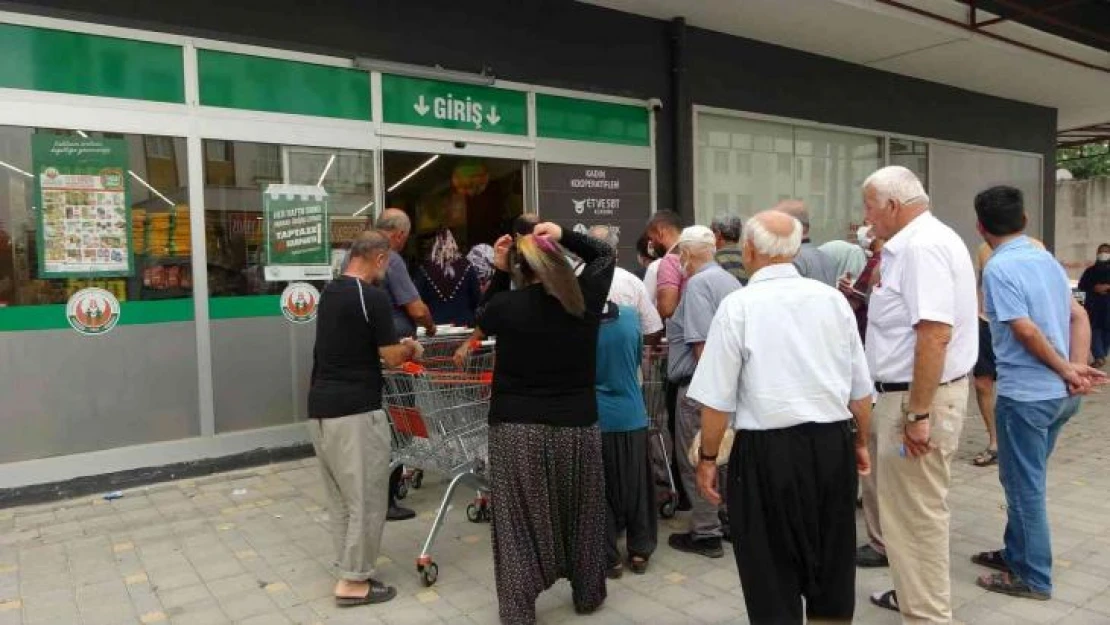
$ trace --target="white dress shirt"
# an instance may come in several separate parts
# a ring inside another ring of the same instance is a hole
[[[915,326],[924,319],[952,326],[952,337],[947,350],[941,382],[947,382],[968,374],[975,365],[978,355],[978,298],[975,271],[968,249],[957,233],[926,210],[887,242],[882,249],[881,278],[872,291],[869,303],[866,349],[870,369],[876,381],[890,383],[907,383],[912,381],[916,340]]]
[[[756,271],[746,287],[726,296],[714,317],[704,350],[686,396],[705,406],[734,415],[733,428],[744,430],[765,430],[785,428],[807,423],[831,423],[851,418],[848,401],[870,397],[873,387],[854,314],[840,291],[814,280],[803,278],[792,264],[776,264]]]
[[[633,274],[622,268],[616,266],[607,300],[619,305],[632,307],[637,310],[640,320],[641,330],[644,335],[650,335],[662,331],[664,327],[661,319],[655,307],[643,282]]]
[[[645,272],[643,283],[649,295],[649,300],[653,307],[657,305],[657,284],[658,272],[661,259],[656,259],[650,263]]]

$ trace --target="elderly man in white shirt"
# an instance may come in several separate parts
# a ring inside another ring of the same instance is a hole
[[[969,375],[978,357],[978,309],[975,271],[968,249],[959,235],[929,212],[929,198],[917,177],[905,167],[893,166],[877,170],[862,184],[866,216],[876,235],[888,241],[882,250],[881,277],[870,297],[866,350],[878,397],[874,415],[877,446],[876,470],[879,510],[894,589],[871,597],[876,605],[901,612],[904,623],[948,623],[952,621],[949,550],[950,515],[947,502],[951,462],[958,445],[968,405]]]
[[[725,297],[715,316],[687,396],[701,405],[702,438],[697,487],[710,501],[719,501],[717,455],[726,426],[738,430],[728,462],[728,506],[732,527],[733,545],[750,623],[803,623],[803,610],[810,620],[852,621],[855,601],[855,504],[858,474],[870,471],[867,441],[871,407],[872,382],[853,313],[842,295],[834,288],[802,277],[792,262],[802,243],[802,224],[795,218],[775,210],[755,215],[744,227],[743,263],[752,272],[748,286]]]
[[[635,308],[639,314],[641,330],[647,344],[657,343],[664,329],[663,323],[659,315],[644,283],[632,273],[620,267],[616,267],[607,300],[616,304]],[[595,225],[588,230],[590,236],[607,242],[614,250],[618,249],[619,237],[613,228],[603,225]]]

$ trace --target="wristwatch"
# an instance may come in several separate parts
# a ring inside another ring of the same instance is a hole
[[[926,413],[921,413],[906,412],[904,415],[905,421],[908,423],[915,423],[920,421],[929,419],[931,413],[925,412]]]
[[[706,454],[703,449],[699,447],[699,457],[701,461],[706,462],[716,462],[718,456],[716,454],[712,455]]]

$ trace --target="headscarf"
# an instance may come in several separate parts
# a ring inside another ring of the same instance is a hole
[[[836,276],[842,276],[847,272],[857,277],[867,263],[867,255],[858,244],[840,240],[834,240],[820,245],[819,249],[831,257],[836,267]]]
[[[494,255],[494,251],[492,246],[483,243],[476,245],[471,249],[466,258],[474,268],[481,282],[484,284],[491,279],[494,271],[493,263]]]
[[[423,266],[424,271],[433,286],[444,299],[450,299],[465,276],[470,264],[461,254],[454,238],[449,229],[443,229],[437,234],[431,251]]]

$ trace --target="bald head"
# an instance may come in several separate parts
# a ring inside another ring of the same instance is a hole
[[[769,265],[792,262],[800,247],[803,236],[803,226],[796,218],[776,208],[758,213],[748,221],[744,228],[743,263],[751,273]]]
[[[606,225],[594,225],[589,230],[589,236],[604,241],[616,250],[619,244],[619,237],[617,233],[614,229]]]
[[[406,245],[411,229],[411,222],[408,216],[403,210],[395,208],[388,208],[381,213],[376,222],[375,228],[383,233],[389,239],[391,248],[395,251],[401,251]]]
[[[772,210],[787,214],[800,222],[803,229],[803,236],[808,235],[810,223],[808,212],[804,204],[801,200],[793,199],[787,199],[777,204]]]

